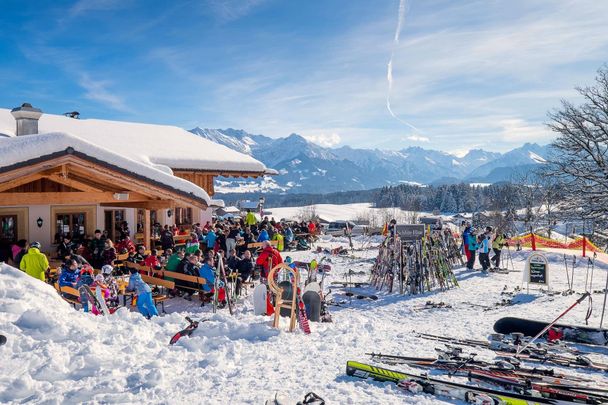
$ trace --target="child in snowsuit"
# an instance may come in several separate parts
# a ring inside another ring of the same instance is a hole
[[[78,279],[76,286],[78,289],[85,285],[91,286],[94,282],[92,275],[93,271],[90,266],[84,266]],[[89,312],[89,303],[88,296],[84,293],[81,292],[80,297],[81,304],[83,308],[84,312]]]
[[[130,268],[130,277],[127,291],[137,291],[137,306],[141,314],[148,318],[159,315],[154,303],[152,296],[151,289],[142,279],[140,275],[135,268]]]

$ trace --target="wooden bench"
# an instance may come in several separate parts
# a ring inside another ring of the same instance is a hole
[[[176,287],[190,290],[201,293],[205,293],[202,287],[203,284],[207,284],[207,280],[204,277],[187,275],[182,273],[167,271],[163,269],[160,270],[156,269],[150,269],[151,274],[165,278],[170,278],[174,280],[178,280],[187,282],[195,285],[195,287],[187,285],[182,285],[177,283]]]
[[[143,281],[148,284],[171,290],[175,288],[175,282],[162,279],[150,276],[145,275],[141,275]],[[153,295],[154,304],[157,305],[161,303],[162,313],[166,313],[164,306],[164,302],[170,298],[168,294],[159,294],[155,296]]]
[[[249,243],[247,246],[248,250],[249,249],[256,248],[254,249],[262,248],[263,246],[263,242],[256,242],[252,243]],[[278,245],[278,241],[276,240],[272,240],[268,241],[272,246],[276,248]]]
[[[73,305],[76,310],[76,305],[81,305],[81,303],[78,298],[72,298],[64,296],[63,293],[68,294],[75,297],[79,297],[80,296],[80,292],[75,288],[67,286],[61,286],[60,287],[58,283],[55,283],[55,287],[58,292],[63,299]]]

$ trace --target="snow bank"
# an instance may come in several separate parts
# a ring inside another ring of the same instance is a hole
[[[8,337],[8,343],[0,348],[0,403],[24,402],[41,403],[150,403],[261,404],[278,393],[294,403],[303,398],[306,392],[313,391],[325,398],[328,404],[454,404],[423,395],[407,395],[388,383],[366,382],[345,376],[346,360],[367,360],[366,352],[399,353],[406,355],[433,356],[439,344],[416,338],[413,331],[484,340],[491,332],[493,323],[502,316],[520,316],[549,321],[575,301],[579,295],[550,296],[535,289],[519,292],[513,299],[514,305],[503,307],[493,305],[506,297],[500,293],[521,284],[521,273],[484,275],[460,269],[456,271],[461,287],[443,292],[437,291],[412,297],[378,292],[370,288],[356,289],[359,293],[377,294],[380,298],[373,302],[346,296],[344,289],[334,287],[330,297],[342,302],[342,307],[331,307],[334,323],[312,325],[312,335],[286,332],[286,319],[279,331],[269,325],[270,318],[252,315],[251,296],[238,306],[236,315],[231,317],[225,308],[213,316],[208,305],[201,309],[197,303],[176,299],[168,301],[167,310],[174,313],[149,320],[124,308],[108,318],[92,316],[75,310],[58,296],[52,288],[6,265],[0,265],[0,332]],[[357,250],[346,256],[328,256],[332,269],[326,280],[328,287],[332,281],[344,280],[346,271],[364,272],[352,280],[366,281],[377,250]],[[562,253],[548,252],[553,288],[559,291],[567,289]],[[168,343],[171,336],[186,325],[184,315],[206,320],[190,338],[184,338],[171,348]],[[602,289],[605,282],[607,265],[598,260],[592,289]],[[565,316],[564,323],[583,324],[587,302]],[[575,290],[584,291],[586,264],[580,260],[575,272]],[[415,310],[429,300],[451,304],[452,309]],[[601,295],[596,294],[590,326],[598,325],[601,313]],[[296,260],[307,261],[324,256],[309,251],[288,253]],[[511,252],[515,269],[520,271],[529,252]],[[320,245],[325,247],[348,246],[345,239],[328,238]],[[369,238],[354,238],[356,248],[370,245]],[[481,349],[473,349],[482,359],[491,359],[494,354]],[[606,376],[594,373],[587,375],[607,384]],[[605,356],[597,354],[592,359],[606,362]],[[491,306],[486,312],[477,305]]]

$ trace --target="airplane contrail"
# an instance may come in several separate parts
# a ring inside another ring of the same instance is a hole
[[[406,0],[400,0],[398,14],[398,20],[393,43],[393,47],[389,61],[387,67],[387,72],[388,90],[386,100],[386,105],[389,112],[395,119],[407,126],[420,133],[420,130],[413,125],[407,122],[400,118],[394,113],[392,109],[390,100],[392,91],[393,83],[392,68],[393,70],[393,61],[395,50],[399,43],[399,39],[405,17],[406,9]]]

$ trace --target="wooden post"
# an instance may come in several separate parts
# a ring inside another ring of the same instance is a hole
[[[150,210],[148,209],[144,209],[144,217],[143,222],[144,220],[143,229],[143,244],[145,245],[146,249],[152,249],[152,246],[150,245],[151,241],[151,237],[150,216]]]

